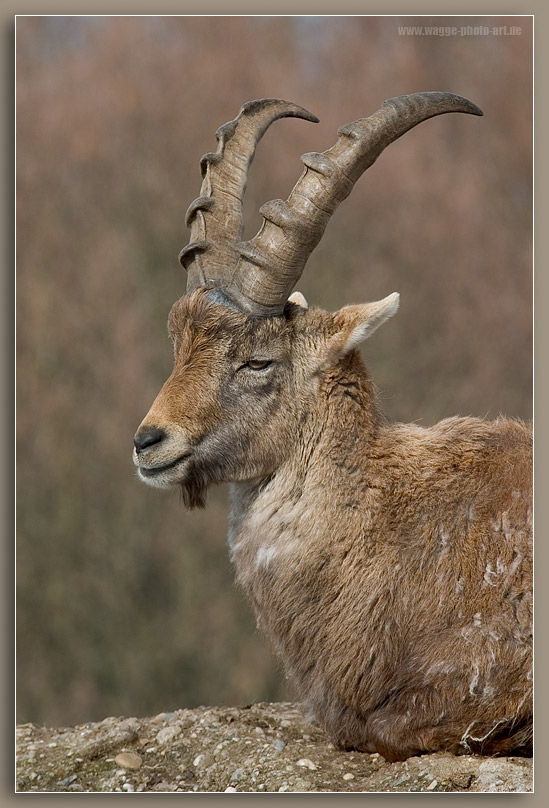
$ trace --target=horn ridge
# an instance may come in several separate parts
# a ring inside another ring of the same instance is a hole
[[[195,199],[189,206],[185,215],[185,225],[190,228],[194,217],[198,211],[206,211],[210,210],[215,202],[214,197],[203,196]]]
[[[285,203],[276,200],[263,206],[264,220],[257,234],[250,241],[238,244],[240,259],[231,280],[235,289],[234,296],[240,301],[248,301],[246,307],[249,313],[259,316],[275,316],[282,313],[290,292],[301,275],[308,257],[320,240],[330,217],[340,203],[348,196],[359,177],[371,166],[386,147],[419,123],[437,115],[454,112],[482,115],[480,108],[463,97],[448,92],[420,92],[387,99],[378,111],[366,118],[356,120],[339,128],[336,143],[323,153],[308,153],[302,156],[305,169]],[[262,261],[250,264],[250,256],[262,256]],[[301,227],[293,226],[296,221],[303,222]]]
[[[248,102],[243,105],[235,119],[220,126],[216,132],[217,152],[207,152],[200,160],[202,185],[199,197],[187,210],[186,221],[191,230],[190,243],[209,242],[208,254],[198,259],[199,252],[190,250],[187,265],[187,293],[206,282],[221,285],[229,285],[239,258],[235,245],[242,239],[242,199],[245,191],[248,170],[253,160],[257,144],[268,128],[275,121],[284,117],[297,117],[313,122],[319,121],[316,117],[299,105],[279,99],[267,98]]]

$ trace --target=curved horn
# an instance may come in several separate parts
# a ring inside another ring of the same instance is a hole
[[[272,200],[259,209],[265,220],[255,238],[237,245],[240,259],[228,286],[228,292],[235,303],[246,312],[257,316],[281,315],[291,290],[301,275],[308,257],[320,240],[330,217],[340,203],[348,196],[356,181],[390,143],[424,120],[447,112],[459,112],[482,115],[482,111],[470,101],[454,94],[441,92],[423,92],[388,99],[375,114],[340,127],[336,144],[323,153],[309,153],[300,157],[306,168],[286,201]]]
[[[297,117],[314,122],[319,122],[316,117],[298,105],[277,99],[261,99],[244,104],[236,118],[221,126],[216,133],[218,143],[217,152],[204,154],[200,162],[203,179],[200,196],[191,203],[186,213],[186,223],[191,229],[191,241],[181,252],[178,259],[188,271],[187,292],[212,282],[223,284],[233,274],[239,255],[234,246],[242,238],[242,198],[245,190],[248,170],[254,156],[257,144],[269,126],[278,119],[284,117]]]

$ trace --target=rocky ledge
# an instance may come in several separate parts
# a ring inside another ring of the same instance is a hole
[[[411,758],[404,762],[388,763],[381,755],[337,751],[317,726],[307,722],[299,706],[288,703],[271,704],[261,703],[242,707],[220,707],[184,709],[147,718],[111,718],[68,728],[51,728],[28,724],[17,726],[17,792],[532,792],[532,758],[491,758],[441,753]]]

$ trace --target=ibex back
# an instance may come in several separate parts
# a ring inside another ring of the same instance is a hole
[[[531,580],[531,434],[528,426],[517,420],[450,417],[431,428],[389,423],[380,410],[373,384],[356,347],[399,308],[397,293],[375,303],[347,306],[335,313],[308,307],[300,293],[290,294],[335,208],[350,192],[354,183],[389,143],[423,120],[445,112],[483,113],[467,100],[448,93],[419,93],[387,100],[376,114],[340,128],[335,145],[325,152],[304,154],[305,169],[287,201],[276,200],[263,206],[264,223],[252,241],[241,242],[241,200],[256,144],[272,120],[289,116],[317,120],[299,106],[273,99],[251,102],[217,132],[218,150],[202,157],[203,189],[186,214],[192,239],[179,258],[188,271],[187,292],[173,307],[168,320],[176,358],[173,370],[136,434],[134,458],[141,480],[159,487],[179,486],[188,507],[203,505],[206,490],[212,483],[232,482],[229,546],[239,581],[251,599],[260,623],[300,693],[332,740],[341,747],[380,753],[390,761],[437,750],[491,754],[530,754],[532,741]]]

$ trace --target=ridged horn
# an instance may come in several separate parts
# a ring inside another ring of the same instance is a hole
[[[273,316],[281,314],[293,287],[301,275],[308,257],[320,240],[330,217],[338,206],[350,193],[355,183],[365,170],[370,167],[385,148],[420,122],[444,113],[457,112],[482,115],[482,111],[473,103],[457,95],[444,92],[421,92],[389,99],[373,115],[342,126],[335,144],[323,153],[309,153],[302,156],[305,169],[286,202],[279,200],[270,201],[259,209],[265,220],[255,238],[235,245],[240,257],[226,290],[234,303],[245,312],[255,316]]]
[[[192,202],[186,213],[186,223],[191,229],[190,243],[180,252],[179,260],[187,270],[187,294],[199,286],[210,285],[225,286],[232,276],[240,256],[234,246],[242,239],[242,200],[246,185],[248,169],[253,159],[257,144],[270,125],[279,118],[296,117],[318,123],[317,117],[298,105],[277,99],[261,99],[244,104],[236,118],[221,126],[216,133],[218,144],[216,152],[205,154],[201,159],[200,163],[203,180],[199,197]]]

